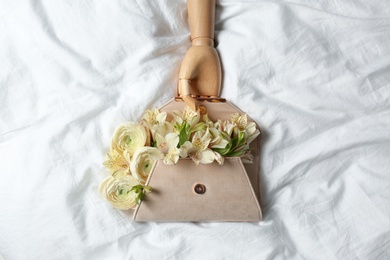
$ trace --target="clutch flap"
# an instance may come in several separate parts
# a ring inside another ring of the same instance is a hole
[[[148,178],[147,185],[153,186],[153,192],[147,196],[136,209],[134,213],[134,221],[240,221],[257,222],[261,220],[262,216],[259,204],[255,193],[240,158],[234,157],[226,158],[223,165],[219,165],[215,162],[211,164],[203,165],[195,165],[191,159],[180,159],[176,165],[167,165],[160,161],[156,162]]]

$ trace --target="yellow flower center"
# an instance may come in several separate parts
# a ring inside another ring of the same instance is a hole
[[[193,147],[198,150],[204,150],[206,148],[204,142],[200,139],[199,138],[195,139],[192,143]]]
[[[154,113],[152,113],[150,120],[153,125],[156,124],[157,124],[157,115]]]

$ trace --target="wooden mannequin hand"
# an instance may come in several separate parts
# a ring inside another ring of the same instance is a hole
[[[193,110],[197,110],[197,101],[190,95],[215,97],[219,97],[221,86],[221,66],[218,54],[214,47],[214,30],[215,8],[215,0],[188,0],[187,3],[191,36],[192,46],[187,52],[182,63],[179,74],[178,93],[182,98]]]
[[[221,83],[221,66],[218,54],[214,47],[205,45],[198,45],[190,47],[187,52],[182,63],[179,74],[179,84],[178,88],[180,96],[185,96],[190,94],[195,95],[210,96],[215,97],[220,95]]]

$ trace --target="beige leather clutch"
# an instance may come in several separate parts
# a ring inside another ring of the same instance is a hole
[[[224,221],[257,222],[263,218],[258,200],[259,192],[259,136],[252,143],[251,152],[254,157],[253,164],[243,164],[239,157],[226,157],[223,166],[217,163],[196,165],[191,159],[180,159],[176,165],[167,165],[160,161],[156,162],[148,178],[146,185],[153,187],[153,192],[147,195],[135,210],[133,216],[135,221],[155,221],[159,222],[168,221],[191,221],[195,222]],[[206,109],[211,120],[222,119],[229,119],[232,113],[244,113],[228,102],[201,102]],[[171,112],[175,110],[183,110],[186,104],[179,101],[172,100],[160,109],[160,111]]]

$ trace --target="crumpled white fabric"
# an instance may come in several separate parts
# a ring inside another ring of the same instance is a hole
[[[390,2],[377,0],[319,1],[238,1],[217,0],[215,42],[223,65],[223,96],[253,117],[262,128],[261,181],[261,203],[265,219],[259,223],[133,223],[128,213],[116,210],[98,196],[97,187],[107,173],[102,164],[113,131],[120,122],[139,120],[145,109],[160,106],[174,96],[181,61],[190,44],[185,1],[37,1],[20,1],[2,0],[0,7],[0,258],[10,259],[390,259],[390,159]]]

